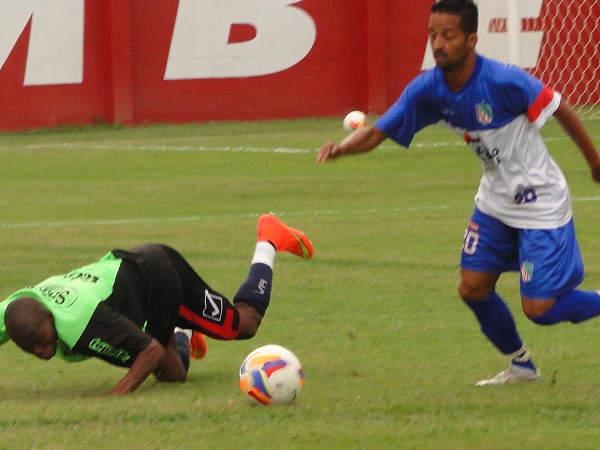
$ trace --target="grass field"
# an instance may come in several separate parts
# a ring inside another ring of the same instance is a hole
[[[312,237],[316,251],[315,259],[306,262],[287,254],[277,255],[272,304],[254,341],[210,342],[207,358],[193,362],[186,385],[159,384],[149,378],[135,394],[121,398],[102,397],[124,374],[123,370],[95,360],[75,364],[38,360],[8,343],[0,350],[0,448],[15,449],[165,449],[508,449],[597,449],[600,445],[600,321],[542,328],[527,321],[520,311],[517,275],[507,274],[498,287],[514,312],[521,334],[545,374],[538,384],[475,388],[475,381],[504,369],[507,363],[480,334],[475,320],[456,295],[460,247],[480,175],[479,162],[454,134],[436,127],[420,132],[410,150],[387,143],[372,153],[317,166],[316,151],[325,140],[342,138],[341,120],[290,121],[63,130],[1,135],[0,299],[15,290],[99,258],[112,248],[159,240],[180,250],[214,288],[231,297],[246,275],[254,246],[256,217],[271,210]],[[244,356],[254,348],[271,342],[290,347],[302,360],[307,381],[298,402],[286,407],[252,407],[238,392],[237,371]],[[570,181],[578,230],[587,273],[583,288],[600,290],[600,241],[598,237],[600,186],[592,182],[585,162],[554,121],[543,129],[549,148]],[[600,120],[585,123],[600,147]]]

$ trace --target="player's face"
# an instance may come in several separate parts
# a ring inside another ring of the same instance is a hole
[[[462,68],[469,55],[473,52],[477,41],[477,36],[474,32],[470,36],[466,36],[460,25],[460,16],[454,14],[440,13],[434,13],[430,15],[429,26],[429,40],[437,67],[445,71],[450,71]]]
[[[23,350],[36,356],[41,359],[48,360],[55,356],[57,348],[58,336],[54,324],[54,320],[50,313],[39,325],[34,335],[25,342],[17,343]]]

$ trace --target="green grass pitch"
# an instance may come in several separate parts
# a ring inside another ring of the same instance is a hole
[[[316,151],[326,139],[338,140],[344,136],[340,119],[60,130],[0,135],[0,299],[15,290],[99,258],[110,249],[154,241],[168,243],[181,251],[213,287],[231,297],[246,275],[254,247],[256,217],[270,210],[312,237],[317,255],[307,262],[286,254],[277,255],[272,301],[260,331],[253,341],[210,342],[206,359],[192,362],[188,383],[181,385],[160,384],[149,378],[135,394],[121,398],[102,397],[125,373],[100,361],[67,364],[59,360],[44,362],[24,353],[10,342],[0,349],[0,447],[13,449],[148,448],[191,449],[413,449],[598,448],[600,437],[600,320],[542,328],[527,321],[520,311],[517,275],[504,275],[498,288],[513,311],[521,333],[543,372],[543,380],[533,385],[475,388],[475,381],[504,369],[507,363],[482,336],[470,311],[462,305],[456,293],[460,248],[480,176],[480,163],[453,133],[434,126],[420,133],[409,150],[387,142],[374,152],[317,166]],[[239,394],[237,371],[246,353],[269,342],[290,347],[303,362],[306,386],[295,404],[283,407],[253,407]],[[542,130],[550,150],[563,169],[571,186],[576,223],[586,266],[585,289],[600,289],[599,185],[592,183],[585,161],[554,121]],[[600,121],[588,121],[586,126],[600,147]]]

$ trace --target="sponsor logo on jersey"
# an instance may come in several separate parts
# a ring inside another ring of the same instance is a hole
[[[93,284],[98,282],[99,281],[99,277],[95,275],[78,271],[73,271],[69,273],[64,275],[63,277],[70,280],[79,280],[86,283],[91,283]]]
[[[56,286],[50,285],[41,285],[36,287],[42,292],[48,302],[52,303],[56,307],[70,307],[78,298],[78,292],[75,288],[71,287]]]
[[[484,100],[480,103],[476,104],[476,116],[478,121],[483,125],[488,125],[492,122],[493,118],[493,113],[491,105]]]
[[[88,348],[93,351],[101,355],[107,356],[119,360],[124,363],[131,358],[130,354],[126,350],[115,348],[99,339],[100,338],[95,338],[90,341]]]
[[[526,261],[524,261],[521,267],[521,277],[523,281],[524,282],[528,282],[531,280],[533,273],[534,268],[534,264],[530,262]]]

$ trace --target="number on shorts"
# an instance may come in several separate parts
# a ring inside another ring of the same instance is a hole
[[[465,254],[472,255],[476,252],[477,245],[479,240],[479,236],[478,233],[468,228],[465,233],[463,245],[462,249]]]

